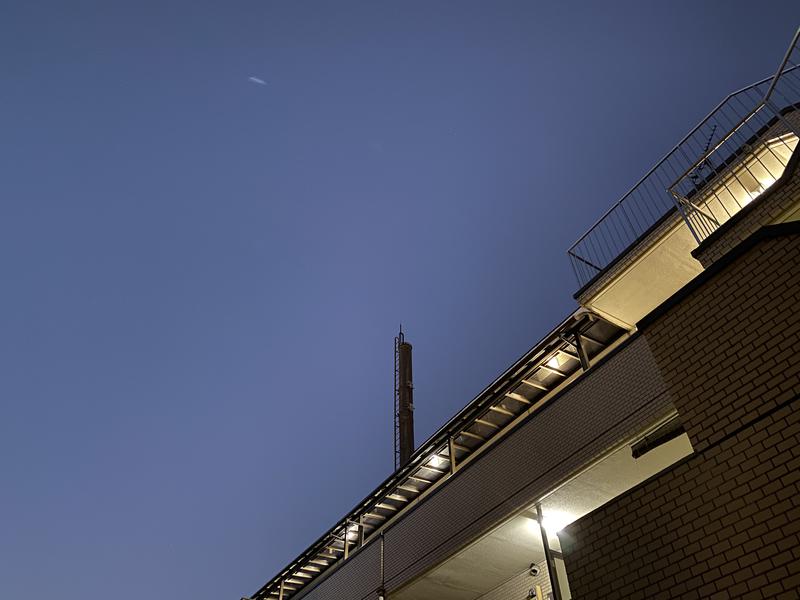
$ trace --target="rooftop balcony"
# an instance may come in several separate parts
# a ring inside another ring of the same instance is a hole
[[[796,147],[800,132],[800,51],[796,34],[776,74],[730,94],[695,127],[585,233],[567,251],[580,288],[576,295],[581,303],[623,327],[632,328],[639,319],[699,273],[703,267],[690,255],[692,251],[732,217],[773,185],[783,174]]]

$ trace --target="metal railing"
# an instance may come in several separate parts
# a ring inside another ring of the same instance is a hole
[[[799,28],[776,74],[730,94],[719,104],[569,248],[568,255],[579,285],[583,289],[599,275],[614,264],[644,237],[667,219],[683,216],[699,243],[712,229],[704,223],[702,236],[698,233],[700,220],[706,217],[698,211],[698,191],[714,179],[719,180],[725,167],[730,172],[735,159],[758,144],[758,151],[767,151],[759,146],[767,141],[757,137],[779,122],[787,132],[794,127],[784,116],[785,109],[800,103],[800,74],[797,62]]]
[[[686,171],[672,183],[669,189],[681,211],[687,225],[699,244],[735,214],[766,190],[782,176],[795,149],[800,135],[800,73],[800,50],[798,44],[799,28],[778,70],[761,98],[755,98],[751,109],[733,124],[716,119],[714,124],[725,128],[726,134],[720,141],[700,154]]]
[[[475,460],[526,419],[535,414],[592,366],[600,361],[628,338],[628,332],[583,309],[572,314],[525,354],[415,451],[411,458],[314,543],[251,596],[251,600],[287,600],[303,593],[372,541],[382,540],[383,530],[398,520],[464,466]]]

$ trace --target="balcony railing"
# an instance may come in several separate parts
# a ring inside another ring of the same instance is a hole
[[[702,242],[725,222],[765,191],[782,176],[797,145],[800,133],[800,77],[800,50],[798,46],[799,28],[787,53],[764,95],[740,120],[734,123],[714,123],[727,126],[726,135],[716,144],[699,155],[692,165],[669,188],[680,208],[687,224],[698,243]]]
[[[799,28],[776,74],[729,95],[696,126],[584,234],[567,251],[581,291],[618,261],[644,237],[677,212],[682,216],[699,243],[731,216],[781,175],[797,141],[799,121],[786,113],[800,105],[800,59],[798,47]]]
[[[587,311],[578,310],[558,326],[415,451],[407,463],[395,472],[374,491],[305,551],[252,595],[252,600],[286,600],[302,593],[376,537],[387,527],[401,518],[419,502],[456,472],[480,456],[527,418],[545,407],[549,401],[583,375],[585,370],[603,359],[629,336],[625,330]]]

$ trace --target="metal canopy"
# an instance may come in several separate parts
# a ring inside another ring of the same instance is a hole
[[[521,358],[413,453],[407,464],[398,470],[304,552],[256,592],[251,598],[259,600],[270,598],[287,599],[298,594],[335,566],[342,563],[386,526],[403,514],[404,510],[432,489],[513,429],[526,416],[534,412],[550,398],[570,384],[587,368],[627,336],[626,331],[581,308],[571,315]]]

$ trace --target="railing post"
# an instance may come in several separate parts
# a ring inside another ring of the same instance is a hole
[[[702,241],[690,220],[678,195],[670,188],[668,191],[673,198],[676,207],[683,220],[687,226],[699,246],[702,242]]]
[[[775,87],[780,77],[796,46],[800,40],[800,27],[798,27],[786,52],[783,59],[780,64],[764,97],[764,101],[768,102]]]
[[[765,106],[769,107],[771,111],[775,114],[776,118],[782,122],[789,130],[797,136],[800,137],[800,128],[795,126],[787,119],[782,115],[780,111],[777,107],[772,100],[765,100]]]
[[[590,368],[590,360],[581,340],[581,336],[579,331],[575,331],[574,336],[574,344],[578,353],[578,354],[582,369],[584,372]]]
[[[448,447],[450,466],[450,471],[451,475],[455,473],[457,469],[455,450],[455,444],[454,439],[451,435],[448,439]]]

